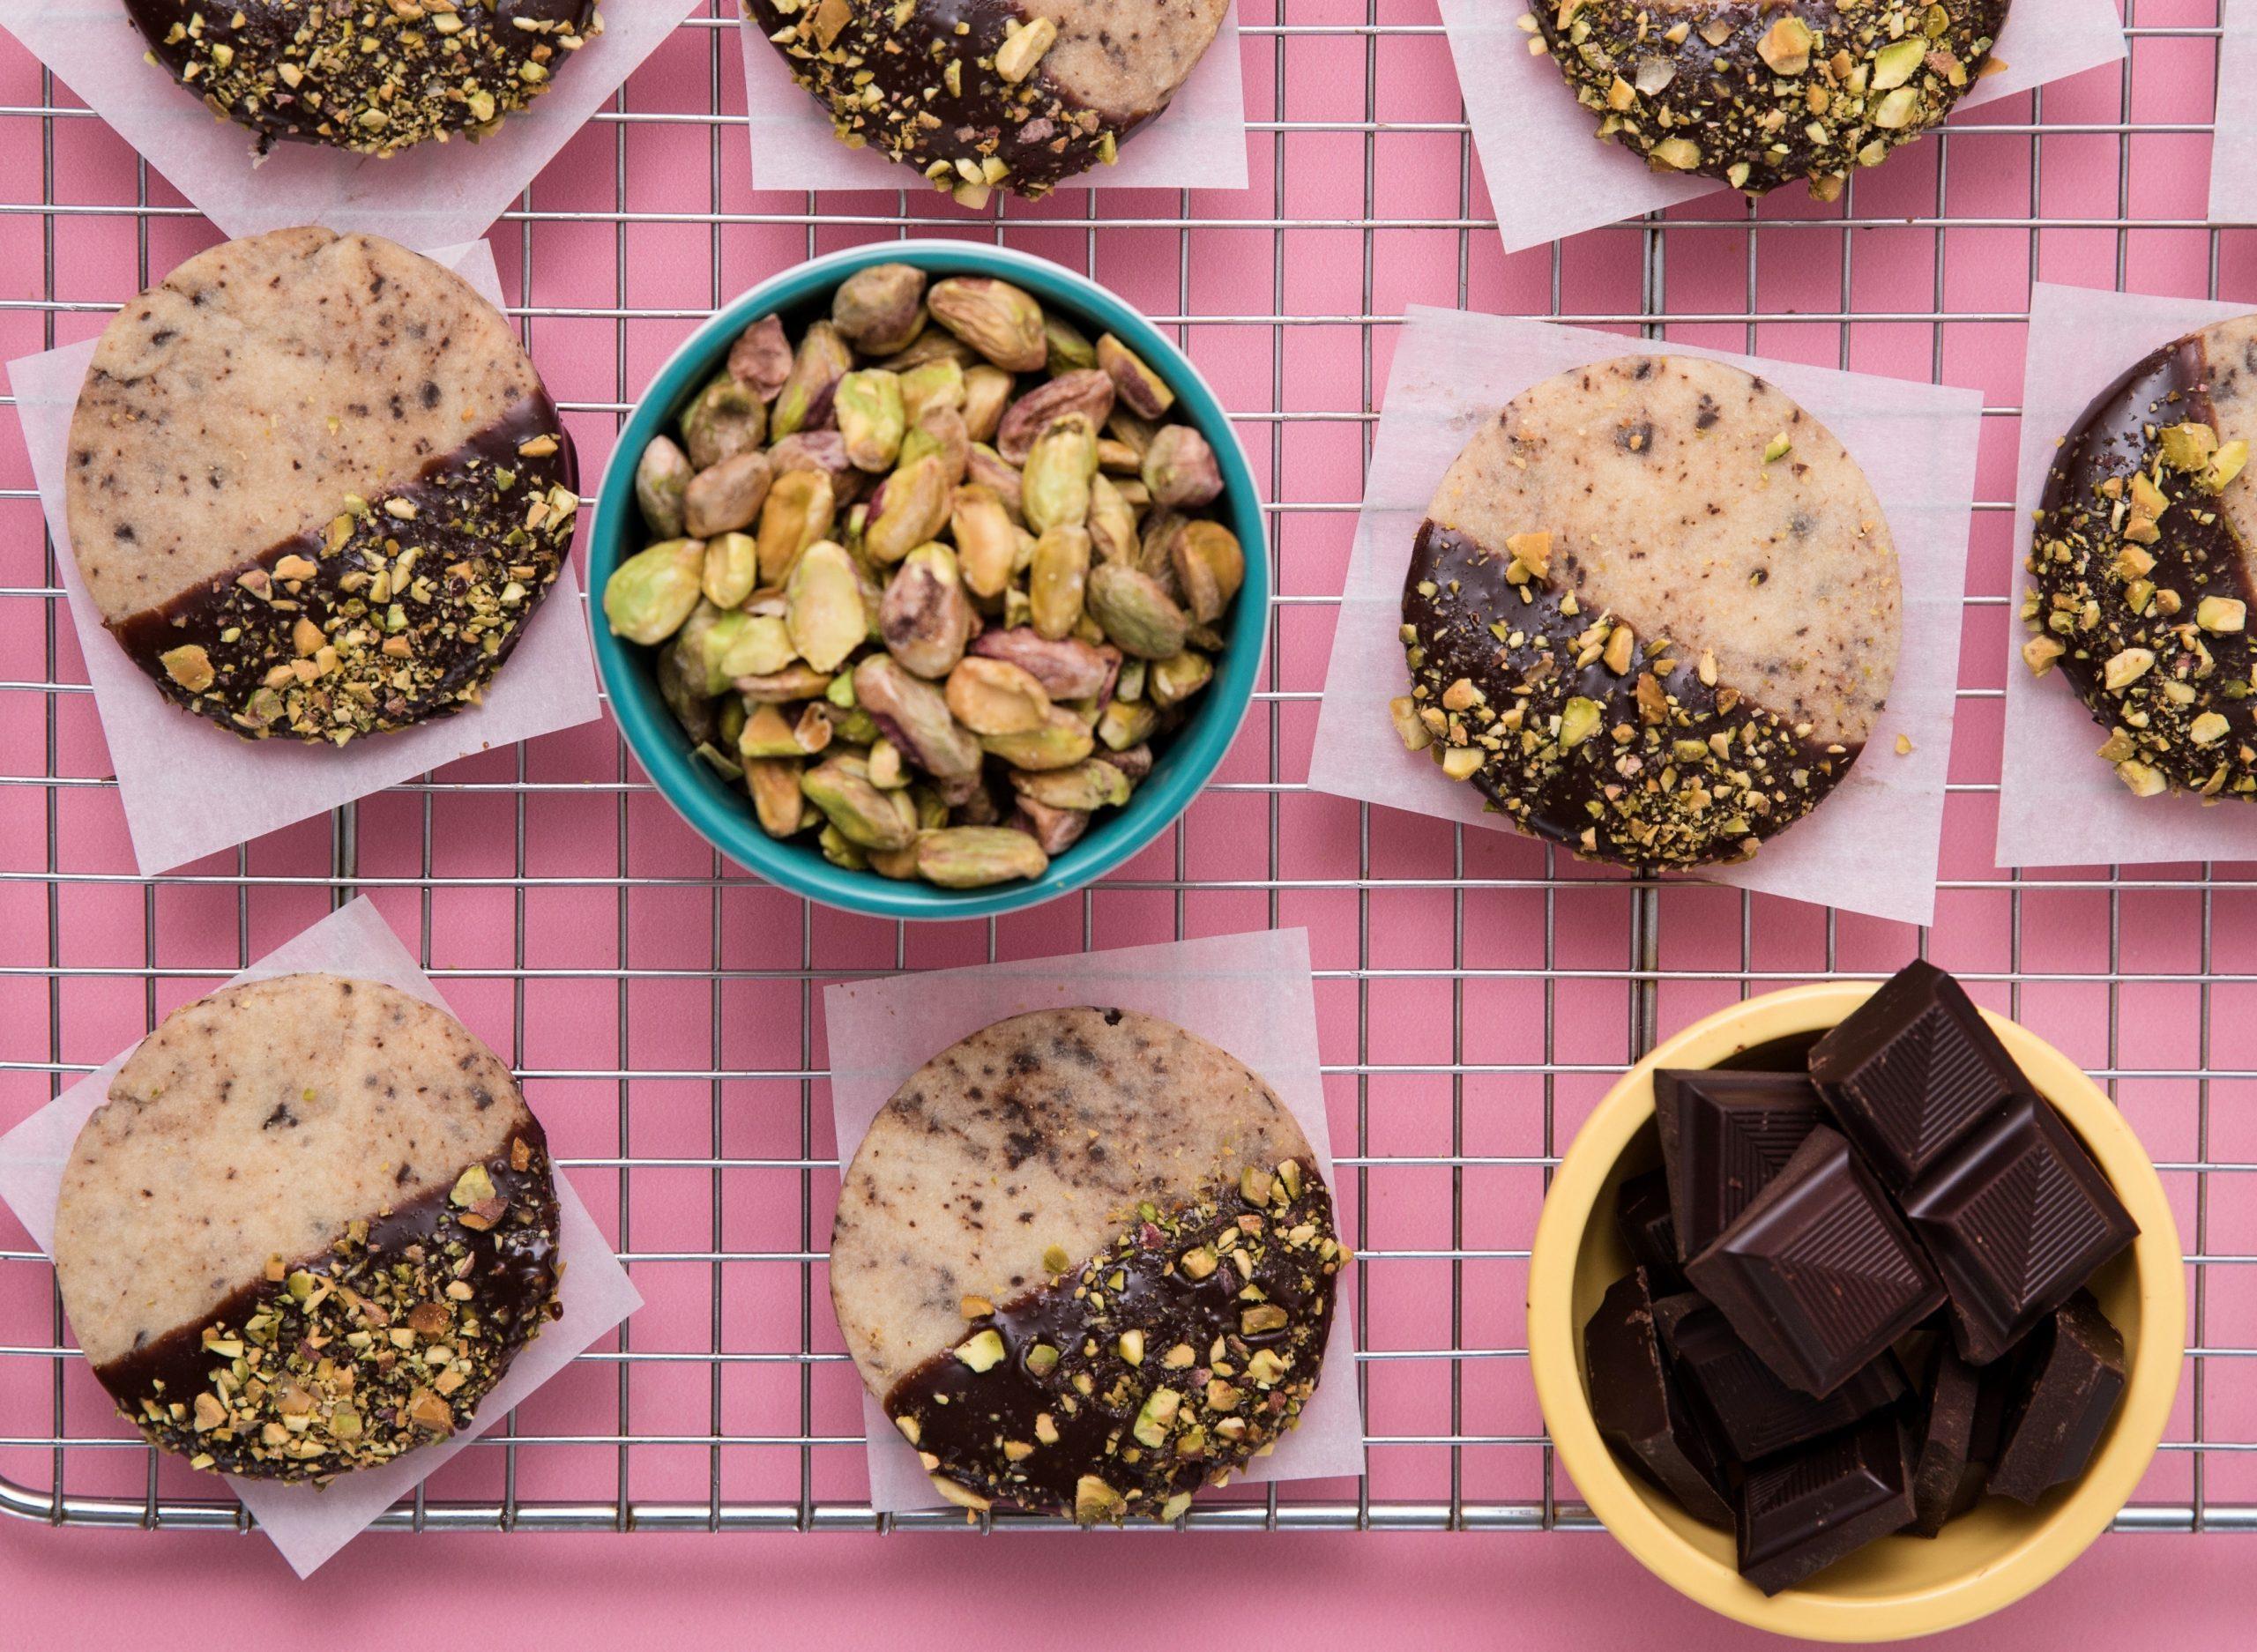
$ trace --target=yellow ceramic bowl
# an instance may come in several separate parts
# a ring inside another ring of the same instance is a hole
[[[1563,1159],[1543,1209],[1531,1261],[1528,1335],[1535,1388],[1560,1460],[1598,1517],[1639,1561],[1685,1595],[1739,1621],[1776,1633],[1840,1641],[1881,1641],[1945,1630],[1999,1610],[2043,1584],[2081,1553],[2125,1506],[2150,1461],[2173,1403],[2185,1348],[2183,1262],[2164,1191],[2145,1151],[2108,1098],[2075,1065],[2030,1032],[1996,1016],[1988,1017],[2016,1062],[2090,1150],[2141,1230],[2133,1248],[2102,1269],[2090,1286],[2126,1342],[2128,1380],[2124,1395],[2087,1474],[2031,1507],[1991,1498],[1933,1540],[1891,1536],[1779,1596],[1768,1597],[1736,1574],[1732,1534],[1699,1522],[1616,1459],[1596,1430],[1584,1380],[1582,1330],[1608,1286],[1632,1265],[1614,1224],[1618,1184],[1660,1164],[1651,1083],[1656,1068],[1722,1067],[1755,1046],[1831,1029],[1875,989],[1876,982],[1818,984],[1764,995],[1711,1015],[1665,1041],[1622,1078],[1596,1110]]]

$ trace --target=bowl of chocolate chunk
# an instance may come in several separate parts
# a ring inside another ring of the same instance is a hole
[[[253,133],[262,153],[278,141],[322,145],[382,158],[424,143],[486,137],[548,87],[555,75],[602,28],[595,0],[242,0],[216,6],[197,0],[125,0],[125,11],[149,43],[149,57],[213,111]]]
[[[254,1477],[324,1483],[447,1439],[473,1423],[480,1403],[559,1308],[558,1202],[544,1135],[505,1063],[446,1012],[380,982],[305,972],[235,986],[177,1008],[127,1058],[72,1146],[58,1199],[53,1249],[63,1306],[79,1344],[123,1415],[155,1446],[207,1470]]]
[[[920,1460],[937,1497],[976,1512],[997,1506],[1091,1524],[1176,1520],[1203,1486],[1220,1486],[1292,1432],[1319,1383],[1341,1273],[1350,1261],[1316,1156],[1292,1115],[1266,1083],[1225,1051],[1169,1023],[1121,1008],[1079,1007],[1016,1015],[941,1052],[905,1082],[876,1116],[844,1175],[829,1258],[831,1296],[848,1351],[868,1390]]]
[[[922,241],[885,243],[818,258],[749,292],[704,325],[661,370],[622,432],[602,489],[590,547],[598,661],[627,742],[664,796],[719,850],[796,894],[886,917],[955,919],[1016,910],[1084,885],[1143,849],[1176,818],[1222,759],[1249,705],[1263,650],[1270,584],[1259,496],[1226,413],[1184,357],[1122,301],[1055,264],[997,248]]]
[[[1799,0],[1756,5],[1746,0],[1681,0],[1658,10],[1645,0],[1535,0],[1531,17],[1539,40],[1578,100],[1598,117],[1598,133],[1643,157],[1654,170],[1707,176],[1754,196],[1799,180],[1822,202],[1838,198],[1854,169],[1871,167],[1942,122],[1988,64],[2009,0]]]
[[[102,333],[72,414],[65,483],[68,531],[77,569],[108,632],[169,701],[240,737],[339,746],[450,715],[481,699],[564,566],[579,506],[574,450],[555,406],[506,319],[452,271],[384,239],[307,226],[234,241],[197,255],[125,306]]]
[[[2134,365],[2091,405],[2056,451],[2037,508],[2022,606],[2024,663],[2040,678],[2058,671],[2105,734],[2097,751],[2136,796],[2186,793],[2208,800],[2257,798],[2257,658],[2247,627],[2253,592],[2247,550],[2257,520],[2246,466],[2257,426],[2257,315],[2220,322],[2162,346]]]
[[[1546,1200],[1531,1263],[1529,1340],[1538,1396],[1561,1459],[1594,1513],[1640,1561],[1690,1597],[1739,1620],[1778,1633],[1837,1641],[1883,1641],[1940,1631],[1993,1612],[2037,1588],[2075,1559],[2125,1507],[2154,1455],[2175,1395],[2185,1349],[2183,1264],[2169,1207],[2153,1165],[2113,1104],[2075,1065],[2025,1029],[1977,1008],[1953,977],[1920,961],[1883,983],[1830,982],[1769,993],[1716,1013],[1666,1040],[1613,1089],[1576,1137]]]
[[[1216,39],[1228,0],[745,0],[746,16],[772,43],[796,81],[829,111],[840,141],[886,154],[968,207],[984,207],[996,190],[1038,199],[1061,182],[1115,160],[1120,147],[1165,109]]]
[[[1479,428],[1445,474],[1416,533],[1401,604],[1410,689],[1387,708],[1405,746],[1479,791],[1520,829],[1586,859],[1650,872],[1744,859],[1823,803],[1855,763],[1883,710],[1899,653],[1901,595],[1896,552],[1880,505],[1861,470],[1834,435],[1774,385],[1727,364],[1690,357],[1629,355],[1580,367],[1531,386]]]

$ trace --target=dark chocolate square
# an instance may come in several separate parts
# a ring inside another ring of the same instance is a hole
[[[2100,1170],[2049,1103],[2024,1097],[1986,1121],[1905,1194],[1903,1209],[1941,1274],[1949,1296],[1954,1339],[1963,1357],[1979,1366],[2001,1357],[2137,1236],[2137,1228]]]
[[[1782,1167],[1826,1112],[1815,1086],[1801,1073],[1663,1068],[1653,1076],[1657,1126],[1662,1142],[1680,1263],[1689,1260],[1712,1243]]]
[[[1899,1530],[1913,1518],[1907,1441],[1900,1419],[1885,1412],[1858,1426],[1766,1463],[1750,1467],[1742,1489],[1737,1523],[1739,1570],[1768,1596],[1791,1587],[1874,1540]]]
[[[1687,1293],[1656,1301],[1652,1311],[1665,1346],[1702,1415],[1715,1426],[1733,1458],[1744,1462],[1763,1458],[1846,1426],[1903,1396],[1910,1385],[1894,1353],[1886,1353],[1822,1400],[1788,1387],[1734,1334],[1722,1314],[1698,1294]]]
[[[1609,1446],[1696,1518],[1717,1525],[1730,1525],[1733,1512],[1724,1492],[1725,1472],[1721,1452],[1702,1418],[1688,1405],[1662,1348],[1655,1323],[1650,1282],[1642,1269],[1635,1269],[1611,1287],[1584,1328],[1585,1377],[1594,1420]]]
[[[1724,1313],[1732,1328],[1784,1383],[1816,1396],[1829,1395],[1944,1302],[1944,1291],[1927,1260],[1843,1136],[1822,1126],[1814,1127],[1782,1169],[1717,1240],[1687,1267],[1687,1278]]]
[[[1896,1192],[1918,1177],[1981,1119],[2030,1087],[1959,983],[1926,961],[1916,961],[1881,986],[1868,1001],[1811,1048],[1807,1063],[1842,1130],[1860,1148],[1886,1187]]]

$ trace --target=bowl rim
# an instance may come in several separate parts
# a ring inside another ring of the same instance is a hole
[[[1267,656],[1274,565],[1267,534],[1268,509],[1227,407],[1185,354],[1134,306],[1087,276],[1016,248],[942,236],[868,243],[808,258],[750,286],[704,321],[658,368],[619,430],[607,460],[587,542],[587,618],[600,677],[622,739],[656,791],[694,832],[723,856],[787,892],[835,909],[883,919],[945,921],[992,917],[1026,909],[1084,889],[1152,845],[1182,815],[1227,755],[1243,726]],[[791,310],[863,266],[903,261],[936,274],[994,275],[1016,281],[1075,317],[1119,336],[1169,383],[1185,416],[1209,441],[1223,474],[1229,523],[1245,551],[1246,576],[1232,613],[1230,637],[1196,718],[1175,733],[1163,758],[1125,808],[1099,822],[1038,878],[963,892],[833,867],[808,845],[768,837],[741,795],[729,806],[720,782],[678,741],[678,727],[659,696],[651,670],[601,620],[602,587],[637,526],[631,462],[718,365],[740,331],[765,313]]]
[[[1597,1431],[1581,1375],[1573,1303],[1576,1261],[1610,1174],[1653,1113],[1651,1075],[1661,1066],[1712,1066],[1738,1049],[1834,1026],[1881,986],[1869,980],[1821,982],[1753,997],[1699,1019],[1662,1043],[1622,1076],[1592,1112],[1562,1158],[1543,1206],[1530,1259],[1527,1338],[1538,1401],[1560,1459],[1596,1516],[1637,1560],[1682,1594],[1737,1621],[1768,1631],[1833,1641],[1876,1641],[1930,1633],[1966,1624],[2022,1598],[2062,1570],[2102,1533],[2131,1497],[2157,1447],[2177,1393],[2186,1341],[2184,1265],[2170,1204],[2150,1159],[2113,1103],[2075,1062],[2021,1025],[1984,1010],[2016,1061],[2085,1142],[2142,1230],[2131,1250],[2140,1303],[2140,1334],[2111,1436],[2080,1482],[2003,1556],[1944,1582],[1911,1586],[1895,1594],[1844,1598],[1800,1586],[1768,1598],[1724,1563],[1696,1550],[1652,1510]]]

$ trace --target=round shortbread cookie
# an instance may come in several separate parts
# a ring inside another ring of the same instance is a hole
[[[1417,536],[1402,607],[1413,691],[1392,708],[1407,743],[1429,750],[1454,778],[1469,779],[1523,829],[1596,859],[1644,868],[1742,859],[1820,803],[1855,761],[1884,704],[1899,648],[1897,559],[1879,502],[1839,441],[1776,387],[1732,367],[1696,358],[1628,356],[1577,368],[1531,387],[1477,432],[1446,473]]]
[[[1878,165],[1893,150],[1940,124],[1986,65],[2010,0],[1540,0],[1532,9],[1545,45],[1579,100],[1600,117],[1599,131],[1647,158],[1656,170],[1695,173],[1757,195],[1799,178],[1822,200],[1838,197],[1851,168]]]
[[[276,141],[301,141],[380,156],[458,133],[482,138],[541,93],[571,55],[601,29],[594,0],[125,0],[127,12],[151,45],[153,58],[215,112],[257,134],[262,149]]]
[[[130,1054],[75,1142],[60,1191],[53,1253],[66,1313],[99,1380],[152,1442],[203,1466],[260,1477],[320,1480],[387,1460],[464,1427],[520,1350],[556,1311],[558,1208],[544,1136],[505,1064],[449,1015],[382,983],[301,973],[235,986],[178,1008]]]
[[[1343,1250],[1314,1154],[1294,1120],[1265,1083],[1225,1053],[1177,1027],[1129,1010],[1077,1008],[1024,1014],[992,1025],[942,1052],[904,1084],[870,1126],[842,1185],[831,1252],[831,1293],[848,1348],[866,1384],[923,1458],[941,1494],[973,1507],[996,1500],[1093,1521],[1174,1516],[1203,1481],[1218,1484],[1296,1422],[1319,1377]]]
[[[2250,547],[2257,542],[2257,506],[2243,469],[2257,430],[2257,316],[2243,316],[2204,328],[2149,353],[2097,398],[2055,453],[2037,514],[2024,603],[2025,660],[2040,676],[2057,665],[2108,735],[2099,752],[2139,796],[2179,788],[2208,797],[2257,797],[2257,657],[2246,626],[2253,592]]]
[[[123,309],[101,337],[72,418],[65,495],[73,557],[108,629],[171,699],[238,734],[343,743],[451,713],[480,696],[563,564],[577,510],[577,468],[559,415],[504,318],[452,272],[381,238],[306,227],[228,242],[190,259]]]
[[[748,13],[779,51],[795,78],[828,108],[841,138],[868,145],[917,170],[969,205],[983,205],[994,187],[1035,199],[1061,180],[1114,160],[1121,143],[1164,108],[1215,40],[1227,0],[749,0]]]

